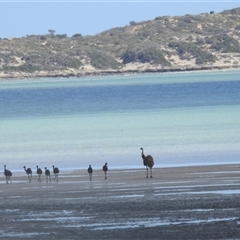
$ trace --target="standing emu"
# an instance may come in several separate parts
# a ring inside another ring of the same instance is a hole
[[[58,176],[59,170],[56,166],[55,168],[53,164],[52,168],[53,166],[54,180],[55,182],[55,178],[58,183]]]
[[[105,174],[105,181],[107,179],[107,175],[108,167],[106,162],[104,166],[103,165],[103,170]]]
[[[6,183],[8,184],[10,180],[10,183],[12,183],[11,179],[12,173],[11,171],[6,169],[6,165],[4,165],[4,174],[6,178]]]
[[[46,166],[45,169],[46,181],[48,184],[48,178],[51,183],[50,169],[49,171],[47,168]]]
[[[143,152],[143,148],[140,148],[141,151],[142,149],[142,154],[141,154],[143,161],[143,165],[146,166],[147,173],[147,177],[145,178],[148,178],[148,168],[150,168],[150,178],[152,178],[152,168],[154,164],[154,161],[152,156],[150,155],[145,156]]]
[[[92,176],[93,170],[90,164],[88,168],[89,178],[90,176],[90,182],[92,180]]]
[[[29,184],[31,182],[32,176],[32,172],[31,168],[27,168],[27,170],[25,165],[24,167],[23,167],[28,176]]]
[[[39,177],[38,176],[38,181],[41,182],[41,179],[42,169],[37,166],[36,165],[37,171],[37,173]]]

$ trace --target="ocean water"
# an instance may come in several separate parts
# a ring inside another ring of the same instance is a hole
[[[18,80],[0,81],[0,162],[13,171],[23,171],[21,167],[25,165],[34,169],[37,165],[42,168],[54,165],[62,169],[86,169],[90,163],[94,169],[101,168],[106,161],[110,169],[123,168],[143,168],[140,148],[143,147],[146,155],[151,154],[155,161],[155,167],[233,163],[238,163],[240,159],[240,71],[211,71],[208,72],[174,73],[158,74],[145,74],[118,76],[71,78],[22,79]]]

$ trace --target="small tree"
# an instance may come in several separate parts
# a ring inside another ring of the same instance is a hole
[[[67,34],[56,34],[56,37],[59,38],[67,38]]]
[[[53,37],[55,33],[55,30],[49,29],[48,32],[50,33],[51,37]]]
[[[82,34],[78,33],[75,34],[71,37],[77,37],[81,38],[82,36]]]
[[[134,21],[130,21],[129,25],[130,24],[132,26],[134,26],[138,24]]]
[[[44,41],[46,40],[46,36],[41,36],[40,39]]]

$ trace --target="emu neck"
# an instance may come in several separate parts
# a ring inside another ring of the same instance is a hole
[[[147,159],[145,155],[144,156],[143,152],[142,150],[142,154],[143,164],[145,166],[147,166]]]

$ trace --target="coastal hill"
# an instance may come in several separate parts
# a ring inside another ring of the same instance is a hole
[[[240,68],[240,7],[218,13],[211,11],[197,15],[188,14],[183,16],[157,16],[151,20],[139,22],[132,21],[127,25],[123,27],[118,27],[107,30],[93,36],[83,36],[79,32],[70,37],[65,34],[56,34],[56,30],[48,30],[47,35],[29,35],[20,38],[0,39],[0,78],[45,77],[60,77],[95,75],[101,75],[127,73],[161,72],[235,68]]]

